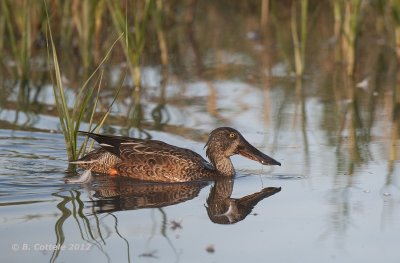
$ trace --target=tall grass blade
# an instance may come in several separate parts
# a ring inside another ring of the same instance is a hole
[[[291,12],[291,24],[292,38],[294,49],[295,68],[296,76],[302,76],[304,72],[305,60],[305,54],[307,35],[307,28],[308,6],[308,0],[301,0],[300,3],[301,12],[300,19],[300,38],[299,36],[297,22],[297,2],[293,2]]]
[[[51,60],[55,71],[51,71],[51,75],[55,100],[59,116],[61,128],[64,135],[69,161],[76,160],[83,151],[85,144],[78,147],[77,144],[77,132],[80,128],[84,116],[93,95],[94,87],[89,87],[89,83],[109,56],[112,50],[115,45],[123,35],[122,33],[113,43],[103,59],[82,86],[79,91],[73,104],[72,114],[68,106],[62,81],[60,68],[56,49],[53,38],[49,16],[46,2],[45,1],[47,24],[46,39],[48,58],[48,64],[50,64]],[[90,111],[94,114],[99,96],[97,95],[94,106]],[[89,127],[92,127],[93,118],[90,118]],[[102,120],[103,124],[108,112]],[[101,86],[102,73],[100,76],[100,84]]]
[[[126,2],[125,13],[123,11],[119,1],[107,1],[107,3],[115,29],[120,33],[125,33],[125,39],[121,39],[121,43],[129,66],[129,70],[134,82],[135,90],[137,93],[140,89],[141,83],[140,59],[143,52],[145,41],[145,35],[151,12],[155,5],[153,0],[145,0],[143,10],[141,10],[142,19],[139,18],[139,11],[133,17],[133,24],[135,29],[134,33],[128,32],[128,2]]]

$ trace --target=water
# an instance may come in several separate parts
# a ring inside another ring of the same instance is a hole
[[[376,35],[363,34],[360,46],[357,73],[353,81],[342,76],[343,67],[335,63],[331,32],[332,22],[325,20],[330,11],[325,5],[313,13],[316,25],[310,30],[305,77],[296,80],[290,60],[292,55],[289,19],[275,10],[266,38],[260,30],[252,8],[245,9],[237,16],[239,6],[230,5],[221,10],[220,5],[199,3],[197,12],[208,12],[210,18],[199,17],[194,24],[194,33],[185,32],[186,24],[179,24],[166,34],[171,46],[168,72],[155,62],[158,57],[151,50],[143,56],[143,93],[140,98],[140,114],[132,115],[136,101],[128,84],[122,91],[102,132],[158,139],[193,150],[205,157],[204,145],[209,132],[216,127],[231,126],[239,130],[250,143],[282,163],[282,167],[267,167],[239,156],[231,158],[238,173],[234,179],[184,184],[145,184],[97,175],[89,184],[66,184],[65,179],[78,174],[68,169],[67,155],[55,109],[50,81],[40,84],[31,79],[30,93],[24,99],[22,87],[6,80],[1,87],[7,97],[0,105],[0,252],[3,262],[263,262],[368,262],[399,262],[400,253],[398,249],[400,228],[400,151],[398,107],[399,86],[396,76],[395,58]],[[105,73],[111,87],[125,67],[111,59]],[[79,73],[70,74],[67,86],[69,101],[75,96],[74,83],[79,81]],[[104,109],[112,98],[111,89],[104,89],[100,102]],[[179,46],[180,33],[187,38],[186,46]],[[80,71],[66,66],[65,72]],[[220,32],[237,32],[227,36]],[[272,22],[278,17],[282,24]],[[195,34],[193,39],[185,34]],[[135,123],[133,116],[140,116]],[[148,47],[156,45],[150,41]]]

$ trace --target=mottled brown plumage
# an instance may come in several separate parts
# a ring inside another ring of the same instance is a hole
[[[222,127],[212,131],[206,145],[207,149],[206,154],[211,163],[207,162],[198,154],[188,149],[175,146],[156,140],[146,140],[126,137],[102,135],[98,134],[82,132],[97,141],[102,148],[92,151],[81,159],[74,162],[79,165],[94,172],[103,173],[116,174],[129,177],[140,180],[166,182],[185,182],[194,180],[209,179],[223,176],[228,177],[232,177],[235,173],[233,166],[229,157],[233,155],[238,154],[259,162],[263,164],[274,165],[280,165],[279,162],[264,154],[247,142],[239,132],[232,128],[226,127]]]

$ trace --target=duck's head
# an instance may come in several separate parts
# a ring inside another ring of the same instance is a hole
[[[223,175],[230,176],[234,176],[234,169],[229,157],[238,154],[250,159],[258,162],[264,165],[281,165],[281,163],[268,156],[257,149],[253,146],[235,129],[228,127],[220,127],[211,132],[205,147],[207,147],[206,154],[217,171]]]

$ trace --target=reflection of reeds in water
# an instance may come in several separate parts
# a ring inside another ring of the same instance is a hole
[[[55,246],[57,247],[61,247],[65,244],[69,234],[65,230],[65,226],[69,219],[76,224],[73,224],[78,230],[82,242],[77,242],[82,246],[88,244],[84,248],[96,249],[103,254],[107,262],[111,262],[111,259],[107,252],[107,247],[105,239],[109,238],[112,234],[116,234],[126,245],[126,250],[122,253],[126,253],[127,262],[131,262],[131,247],[128,239],[124,237],[124,234],[120,232],[118,222],[118,217],[111,212],[108,212],[106,216],[109,216],[114,219],[114,232],[105,225],[99,218],[93,205],[90,215],[85,212],[85,205],[82,199],[80,191],[69,191],[65,192],[55,193],[53,195],[62,200],[57,204],[57,208],[61,213],[54,226],[56,239]],[[176,256],[179,257],[175,247],[167,233],[167,228],[168,220],[167,215],[162,208],[155,208],[154,212],[159,211],[161,214],[160,234],[165,238]],[[50,262],[56,262],[60,255],[64,252],[58,249],[53,251]],[[124,250],[124,246],[120,249]],[[156,222],[154,225],[158,225]]]
[[[310,163],[309,143],[307,131],[307,118],[306,103],[306,99],[304,93],[303,85],[303,81],[300,79],[296,79],[296,92],[298,100],[298,103],[300,103],[300,119],[302,135],[303,142],[304,156],[305,160],[306,168],[309,168],[311,161]],[[296,106],[296,110],[297,112],[297,108]]]
[[[354,82],[353,78],[345,76],[343,82],[345,91],[347,91],[347,100],[338,116],[340,120],[337,131],[338,140],[336,144],[337,148],[337,155],[338,169],[344,169],[343,166],[347,165],[347,175],[353,175],[356,167],[369,160],[370,156],[368,145],[370,139],[370,129],[374,126],[370,123],[372,120],[372,116],[376,114],[375,111],[377,109],[372,107],[368,113],[369,118],[363,118],[361,114],[362,108],[360,96],[358,94],[359,90]],[[347,150],[350,158],[343,157],[347,152],[342,150]]]
[[[363,141],[363,137],[365,132],[360,114],[359,105],[359,101],[356,95],[356,88],[353,81],[352,82],[350,78],[348,81],[348,88],[350,95],[348,109],[347,113],[349,114],[348,120],[348,124],[347,128],[349,135],[348,134],[349,146],[348,144],[351,159],[349,166],[348,174],[351,175],[353,174],[355,169],[355,165],[359,164],[363,161],[361,153],[361,148],[360,144],[362,145]],[[347,117],[345,113],[344,118]]]
[[[78,227],[81,239],[87,243],[89,247],[95,247],[106,257],[108,262],[110,262],[110,257],[104,249],[105,242],[101,231],[99,219],[96,214],[93,215],[96,227],[92,226],[88,217],[84,213],[84,204],[80,197],[81,193],[78,191],[71,191],[63,193],[54,193],[53,195],[63,200],[56,206],[61,211],[61,214],[55,225],[56,246],[61,247],[65,244],[66,236],[64,230],[64,225],[68,219],[72,219],[76,222],[76,226]],[[63,250],[55,249],[50,259],[50,262],[55,262]],[[119,234],[117,226],[118,225],[116,220],[115,226],[116,232]],[[128,262],[129,260],[129,243],[128,245]],[[71,209],[67,207],[71,204]],[[124,239],[121,235],[120,237]]]
[[[157,32],[158,42],[162,67],[162,72],[161,76],[162,78],[160,84],[160,93],[157,106],[153,109],[151,114],[153,118],[154,124],[154,128],[157,130],[161,130],[163,126],[169,122],[170,118],[169,114],[166,108],[166,86],[167,88],[169,74],[168,69],[169,58],[168,53],[168,47],[165,33],[163,25],[163,14],[164,16],[163,7],[163,0],[156,0],[156,9],[154,13],[155,26]]]
[[[168,68],[163,66],[162,71],[162,79],[160,85],[160,94],[158,100],[157,106],[153,109],[151,113],[154,123],[154,128],[157,130],[162,130],[162,129],[170,120],[170,115],[166,107],[166,90],[168,78]]]
[[[354,215],[359,212],[354,209],[354,203],[351,193],[354,189],[358,190],[354,183],[354,178],[363,174],[357,172],[358,169],[373,158],[369,150],[370,144],[373,140],[372,129],[378,127],[371,124],[374,120],[373,116],[381,115],[383,114],[393,121],[389,125],[387,132],[382,131],[382,136],[386,138],[390,138],[384,148],[388,148],[388,170],[385,181],[381,188],[381,193],[383,197],[384,207],[382,211],[382,221],[388,220],[393,216],[386,213],[393,212],[393,207],[389,204],[392,200],[385,199],[395,191],[398,192],[398,188],[395,184],[394,176],[393,172],[395,167],[395,163],[398,159],[399,118],[400,92],[399,86],[395,80],[391,83],[393,94],[387,97],[385,103],[386,107],[375,107],[377,95],[373,89],[368,89],[362,90],[356,86],[352,77],[344,76],[344,85],[343,89],[347,92],[347,100],[343,111],[339,114],[342,124],[338,130],[337,155],[337,170],[334,177],[332,194],[330,202],[335,204],[328,218],[334,228],[322,234],[321,238],[325,238],[330,234],[343,234],[347,232],[352,225]],[[367,105],[363,105],[363,99],[362,95],[365,91],[372,99],[369,100]],[[365,189],[364,192],[368,193],[371,189]],[[363,179],[367,179],[364,174]]]
[[[395,205],[398,201],[397,202],[398,198],[392,198],[399,195],[400,190],[398,184],[398,178],[399,172],[396,173],[396,164],[400,160],[399,156],[400,148],[400,84],[400,74],[397,78],[397,83],[394,83],[393,92],[392,96],[388,100],[390,105],[387,109],[391,111],[390,117],[392,120],[391,126],[389,129],[388,135],[390,138],[388,148],[388,155],[387,170],[386,175],[385,182],[381,189],[381,193],[383,196],[383,200],[385,203],[384,207],[382,211],[382,220],[386,223],[394,220],[393,213]],[[383,224],[385,228],[387,224]]]
[[[395,163],[399,158],[398,151],[399,151],[399,147],[400,127],[400,83],[398,79],[398,83],[394,84],[397,86],[393,88],[392,114],[391,113],[392,122],[392,126],[390,130],[390,139],[389,156],[388,161],[389,167],[388,171],[389,177],[393,174]],[[397,78],[400,79],[400,76]]]

